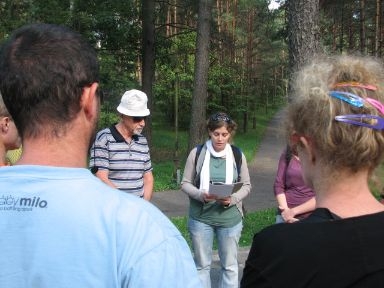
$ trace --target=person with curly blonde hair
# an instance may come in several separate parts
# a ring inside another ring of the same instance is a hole
[[[382,162],[384,153],[384,73],[382,63],[375,59],[368,57],[344,55],[318,58],[298,72],[293,87],[294,94],[287,110],[287,134],[291,145],[296,148],[303,168],[303,176],[305,183],[315,191],[316,209],[308,218],[291,225],[273,225],[256,234],[245,267],[240,287],[383,287],[384,279],[384,266],[383,255],[380,251],[384,238],[384,207],[372,194],[368,184],[368,180],[374,169]]]

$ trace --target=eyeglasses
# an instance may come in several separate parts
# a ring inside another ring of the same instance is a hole
[[[134,116],[133,117],[132,116],[133,122],[138,123],[143,121],[144,120],[145,122],[146,118],[145,116]]]
[[[223,121],[227,123],[230,123],[232,121],[227,115],[220,113],[213,115],[210,120],[213,121]]]
[[[335,116],[335,120],[337,121],[346,123],[354,125],[366,127],[378,130],[384,130],[384,118],[375,115],[361,114],[352,114],[350,115],[341,115]],[[376,122],[373,124],[363,122],[363,120],[367,121],[371,120],[375,120],[372,122]]]

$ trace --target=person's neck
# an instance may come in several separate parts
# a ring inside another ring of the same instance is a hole
[[[83,139],[83,141],[74,141],[65,136],[64,138],[54,139],[43,139],[39,138],[35,139],[24,139],[23,144],[23,152],[21,158],[17,161],[16,165],[37,165],[63,167],[76,167],[78,168],[87,167],[88,146]]]
[[[7,165],[6,156],[6,152],[7,152],[4,145],[1,142],[0,145],[0,166],[5,166]]]
[[[131,140],[133,136],[132,132],[127,129],[123,124],[122,122],[118,122],[116,125],[116,128],[118,131],[123,137],[126,141],[130,141]]]
[[[332,212],[342,218],[345,218],[370,214],[384,211],[384,206],[377,201],[370,191],[368,184],[368,171],[361,171],[353,174],[343,173],[339,173],[338,177],[333,178],[329,181],[323,181],[314,185],[314,190],[316,194],[316,207],[328,208]]]

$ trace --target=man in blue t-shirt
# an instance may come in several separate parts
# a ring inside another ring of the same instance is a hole
[[[87,152],[97,123],[99,107],[98,85],[99,69],[95,50],[79,34],[61,26],[46,24],[31,24],[16,30],[2,46],[0,52],[0,92],[22,138],[23,150],[20,160],[13,166],[0,168],[0,245],[2,252],[0,259],[0,282],[2,287],[82,287],[201,287],[189,248],[179,232],[158,209],[146,201],[107,186],[87,169]]]

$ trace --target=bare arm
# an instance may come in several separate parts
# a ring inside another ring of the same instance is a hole
[[[149,172],[148,172],[143,175],[144,193],[144,199],[148,201],[150,201],[152,197],[153,193],[154,179],[152,171],[151,171]]]
[[[277,199],[279,209],[282,210],[288,209],[288,206],[286,198],[285,193],[281,193],[283,194],[277,194],[276,197],[276,201]]]
[[[101,170],[99,169],[96,173],[95,175],[101,180],[108,185],[114,188],[118,188],[115,184],[110,181],[108,177],[109,173],[109,171],[107,170]]]
[[[315,197],[312,197],[312,198],[302,204],[290,209],[288,208],[283,210],[282,212],[282,216],[285,221],[290,223],[298,220],[294,217],[297,215],[313,211],[314,210],[316,206],[316,202]]]

